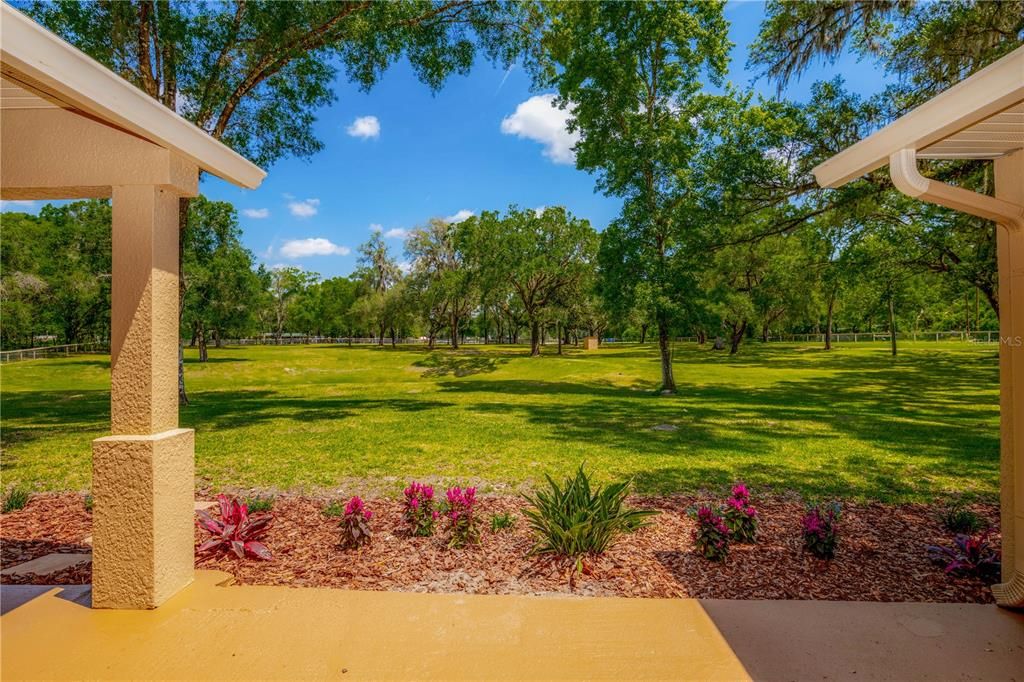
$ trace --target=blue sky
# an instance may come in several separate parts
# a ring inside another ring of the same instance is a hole
[[[244,243],[262,263],[297,265],[327,277],[350,273],[356,265],[356,249],[376,228],[384,232],[395,256],[401,259],[404,232],[432,217],[453,218],[515,204],[532,208],[560,203],[601,230],[617,215],[620,201],[594,193],[594,177],[573,168],[570,139],[561,127],[559,115],[548,107],[543,93],[531,91],[528,75],[515,66],[509,71],[481,62],[466,76],[453,76],[436,95],[420,83],[404,61],[391,69],[371,92],[363,93],[340,78],[336,86],[337,102],[318,111],[315,131],[325,148],[309,160],[285,159],[268,168],[269,175],[258,190],[242,190],[216,178],[205,179],[200,190],[210,198],[230,201],[238,208]],[[748,47],[756,35],[765,8],[761,2],[731,2],[726,9],[733,49],[729,80],[772,97],[776,88],[764,79],[754,82],[746,66]],[[875,66],[844,55],[836,65],[816,66],[783,93],[788,99],[806,100],[813,82],[842,74],[852,90],[868,95],[882,88],[882,76]],[[38,204],[5,203],[4,210],[38,210]]]

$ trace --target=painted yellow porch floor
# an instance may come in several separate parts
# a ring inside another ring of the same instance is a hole
[[[195,583],[155,611],[98,611],[61,597],[59,587],[8,612],[0,620],[2,679],[165,678],[269,679],[326,678],[343,679],[659,679],[746,680],[749,675],[697,600],[542,597],[399,593],[256,586],[218,586],[230,577],[221,572],[199,571]]]

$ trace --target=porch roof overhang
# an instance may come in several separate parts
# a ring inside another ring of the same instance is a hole
[[[910,151],[915,159],[994,159],[1024,148],[1024,47],[1020,47],[992,64],[926,102],[897,120],[818,165],[812,170],[819,185],[828,188],[837,188],[890,162],[894,156],[903,151],[905,160],[910,160]]]
[[[124,132],[172,152],[199,168],[241,187],[252,189],[260,185],[266,172],[150,96],[4,2],[0,2],[0,66],[3,81],[0,102],[4,110],[33,109],[51,107],[67,110]]]

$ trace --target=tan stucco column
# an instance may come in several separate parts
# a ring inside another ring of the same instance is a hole
[[[997,226],[1000,326],[1001,490],[1001,523],[1003,560],[1002,569],[1002,583],[991,588],[999,604],[1020,606],[1024,601],[1024,230],[1002,225]],[[997,197],[1024,206],[1024,151],[1018,151],[995,160],[995,193]]]
[[[93,441],[93,606],[97,608],[154,608],[193,580],[194,439],[192,430],[178,428],[177,384],[178,316],[178,220],[179,192],[164,185],[113,186],[111,356],[111,435]]]

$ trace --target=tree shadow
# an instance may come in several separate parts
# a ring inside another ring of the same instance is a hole
[[[508,363],[508,358],[485,352],[475,351],[434,351],[412,364],[416,367],[425,368],[422,376],[431,378],[451,376],[462,377],[485,373],[495,372],[501,365]]]

